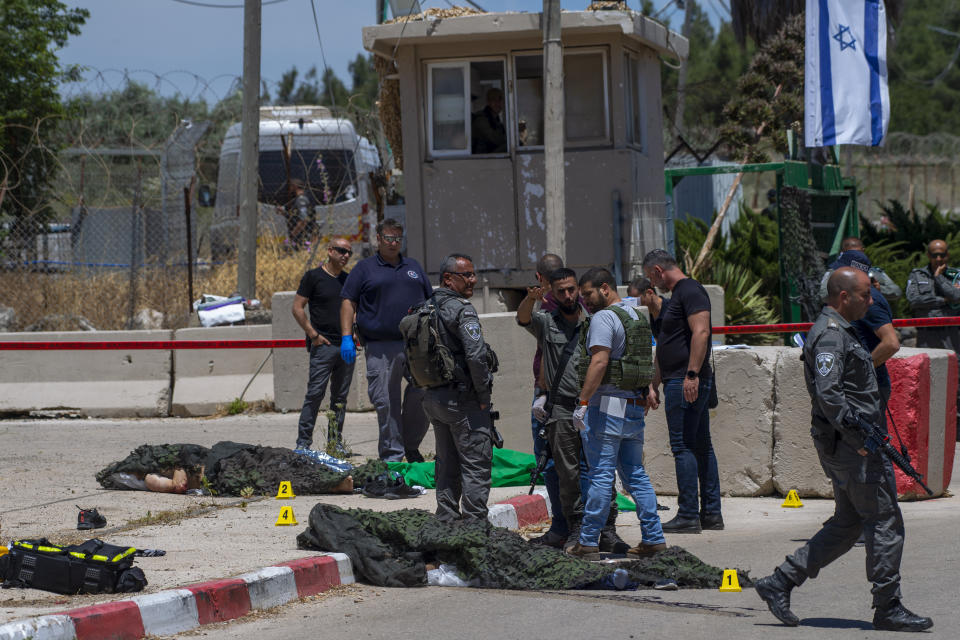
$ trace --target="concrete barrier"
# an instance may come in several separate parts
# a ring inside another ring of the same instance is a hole
[[[773,477],[771,453],[774,447],[773,417],[775,405],[774,375],[781,350],[777,347],[758,347],[747,350],[724,350],[715,354],[719,406],[710,411],[712,442],[719,464],[721,489],[724,495],[737,496],[769,495],[773,490]],[[677,490],[674,460],[671,450],[662,393],[661,407],[647,415],[645,434],[645,465],[658,494],[676,495]]]
[[[15,412],[48,409],[73,409],[87,415],[108,417],[121,416],[151,417],[168,415],[170,407],[171,352],[159,350],[104,350],[100,351],[7,351],[2,355],[3,365],[0,369],[0,412]],[[3,333],[0,337],[3,341],[149,341],[171,340],[171,331],[156,331]]]
[[[269,349],[176,349],[173,354],[174,366],[173,397],[171,407],[172,414],[179,416],[197,416],[214,414],[220,406],[227,405],[242,394],[246,402],[263,401],[272,402],[274,397],[273,360],[279,352],[291,349],[276,349],[272,357]],[[267,340],[272,338],[271,326],[267,325],[240,326],[180,329],[174,332],[173,340]],[[260,364],[266,361],[259,373],[254,376]]]
[[[492,398],[493,408],[500,412],[500,420],[497,425],[507,448],[532,453],[532,443],[530,409],[533,398],[534,381],[532,370],[532,364],[536,349],[536,339],[516,323],[513,311],[503,313],[483,314],[479,316],[485,341],[495,350],[499,360],[499,371],[495,374]]]
[[[276,349],[274,355],[273,397],[276,410],[300,411],[303,404],[309,371],[309,353],[304,349]],[[272,339],[303,339],[305,335],[291,314],[295,292],[276,292],[272,298]],[[362,349],[358,354],[347,402],[347,411],[368,411],[374,409],[368,398],[365,363]],[[326,393],[321,411],[329,407],[329,393]]]
[[[957,366],[956,356],[948,350],[902,348],[888,364],[893,384],[890,407],[896,425],[909,451],[914,465],[937,496],[941,495],[949,484],[956,441],[955,421]],[[810,436],[810,401],[805,389],[802,364],[799,360],[800,349],[782,348],[776,371],[776,407],[774,414],[773,480],[776,489],[781,495],[794,488],[802,497],[833,497],[832,487],[822,470]],[[924,493],[915,483],[897,471],[898,493],[904,498]],[[895,444],[899,447],[890,425]]]

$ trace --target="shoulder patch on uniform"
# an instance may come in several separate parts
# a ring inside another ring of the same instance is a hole
[[[464,328],[472,340],[479,341],[481,337],[481,329],[479,323],[475,321],[470,321],[464,325]]]
[[[839,327],[838,323],[833,319],[829,319],[826,326],[829,328],[838,329]]]
[[[832,369],[835,363],[835,356],[833,353],[825,352],[816,355],[816,366],[818,373],[822,376],[828,375]]]

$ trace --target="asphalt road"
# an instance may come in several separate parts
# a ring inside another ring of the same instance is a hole
[[[611,592],[510,592],[454,588],[386,589],[358,585],[219,625],[203,627],[187,635],[240,638],[512,638],[764,638],[871,638],[885,635],[871,630],[870,588],[864,577],[864,549],[856,548],[794,593],[794,610],[803,621],[799,629],[782,628],[751,589],[732,594],[711,590]],[[204,420],[0,421],[0,539],[75,533],[76,502],[102,508],[112,525],[182,505],[196,499],[138,492],[106,492],[96,486],[93,472],[144,442],[194,442],[209,445],[221,439],[290,446],[296,431],[296,415],[268,414]],[[168,557],[142,559],[151,581],[148,592],[201,580],[221,578],[298,556],[292,539],[302,528],[274,528],[278,504],[270,498],[242,509],[230,508],[169,524],[148,526],[108,537],[112,541],[169,549]],[[683,546],[712,565],[749,571],[755,578],[766,574],[819,527],[832,511],[832,501],[807,500],[801,509],[782,509],[778,498],[724,498],[725,531],[668,536],[668,544]],[[957,497],[903,504],[908,534],[903,565],[905,604],[935,621],[930,637],[956,638],[959,630],[957,537],[960,521]],[[88,604],[101,597],[68,598],[31,590],[0,591],[0,621]],[[372,414],[348,417],[348,439],[361,454],[374,455],[376,435]],[[412,501],[383,501],[379,507],[359,496],[330,497],[330,503],[378,508],[433,507],[433,492]],[[634,514],[621,514],[618,524],[624,539],[634,544],[641,536]],[[313,501],[305,496],[294,501],[302,525]],[[663,514],[671,517],[676,500],[664,495],[660,500],[672,508]],[[526,489],[510,488],[513,496]]]

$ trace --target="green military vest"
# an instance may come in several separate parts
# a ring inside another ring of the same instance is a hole
[[[638,312],[638,319],[634,319],[627,311],[614,305],[606,307],[616,314],[624,325],[626,343],[623,355],[620,359],[610,360],[600,384],[611,384],[622,390],[633,391],[645,388],[652,382],[654,369],[653,365],[652,340],[650,325],[644,316]],[[578,384],[582,387],[591,358],[587,345],[587,336],[591,318],[586,318],[582,326],[579,340],[580,358],[577,364]]]

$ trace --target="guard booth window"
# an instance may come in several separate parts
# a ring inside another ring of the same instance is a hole
[[[609,141],[608,104],[605,53],[599,49],[581,51],[569,50],[564,53],[564,83],[565,139],[568,144],[600,143]],[[543,86],[543,58],[541,53],[514,55],[514,70],[517,107],[517,140],[520,147],[538,147],[543,145],[544,91]]]
[[[625,89],[627,105],[627,138],[629,143],[643,150],[644,146],[643,94],[642,90],[643,84],[641,60],[633,54],[625,54],[624,59]]]
[[[435,156],[450,155],[484,155],[505,154],[509,152],[508,117],[505,95],[505,72],[503,59],[455,62],[435,63],[428,65],[428,138],[430,154]]]

